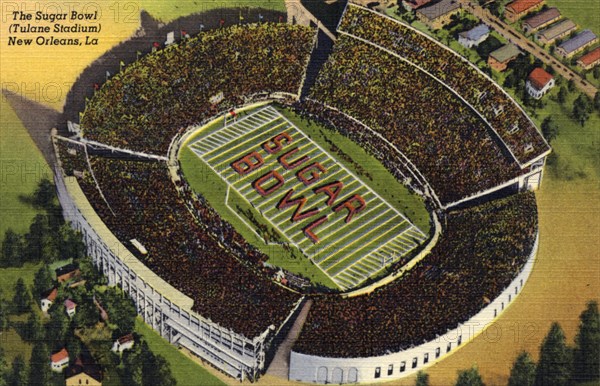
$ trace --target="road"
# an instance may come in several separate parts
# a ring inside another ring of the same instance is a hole
[[[581,76],[565,66],[543,49],[531,41],[518,31],[498,18],[492,15],[490,11],[469,0],[459,0],[463,8],[477,17],[484,23],[496,31],[507,40],[516,45],[523,51],[529,52],[536,58],[538,58],[547,65],[551,65],[557,73],[567,80],[573,80],[577,88],[593,99],[598,89],[589,83],[584,81]]]

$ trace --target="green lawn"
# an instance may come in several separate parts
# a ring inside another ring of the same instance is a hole
[[[154,17],[165,22],[171,21],[180,17],[196,13],[207,11],[218,8],[250,7],[270,9],[278,11],[285,12],[284,0],[189,0],[173,2],[161,0],[142,0],[140,3],[140,8],[149,12]],[[136,6],[136,3],[130,3]]]
[[[31,195],[40,180],[44,177],[52,179],[51,171],[42,156],[13,110],[8,103],[4,96],[1,96],[0,107],[0,234],[0,243],[3,239],[5,231],[10,227],[17,232],[24,233],[28,230],[31,221],[36,214],[41,212],[34,209],[28,204],[22,201],[19,197]]]
[[[162,356],[166,359],[170,366],[172,373],[176,380],[178,385],[182,385],[191,386],[196,385],[201,386],[226,385],[202,367],[181,352],[174,346],[170,344],[138,317],[136,320],[136,332],[142,335],[153,353]]]
[[[573,102],[579,93],[570,93],[564,105],[553,101],[547,96],[543,97],[547,105],[542,109],[537,111],[533,119],[539,126],[545,117],[550,116],[559,124],[559,136],[551,144],[558,159],[556,165],[550,165],[548,172],[554,173],[554,177],[562,180],[587,179],[598,181],[600,177],[600,127],[600,117],[598,112],[592,112],[590,118],[583,127],[570,118]],[[556,95],[558,88],[554,88],[550,95]]]
[[[18,267],[0,268],[0,277],[2,278],[0,281],[0,288],[5,299],[11,300],[14,295],[14,287],[17,279],[22,278],[27,286],[30,287],[33,283],[34,274],[39,270],[43,263],[31,264],[33,263],[26,263],[23,267],[17,268]]]
[[[35,273],[41,267],[41,263],[37,264],[26,263],[22,268],[4,268],[0,269],[0,287],[4,298],[10,304],[14,294],[14,287],[18,278],[22,278],[27,286],[31,287]],[[11,326],[8,330],[0,334],[0,346],[5,352],[7,363],[11,363],[14,357],[21,354],[27,363],[31,355],[32,344],[23,341],[15,329]],[[12,315],[8,317],[11,324],[17,322],[26,322],[28,314],[16,316]],[[33,295],[33,301],[37,304],[39,304],[38,296]],[[34,304],[34,309],[39,310]]]
[[[584,1],[562,0],[548,0],[547,2],[548,6],[554,6],[558,8],[563,16],[572,20],[582,29],[591,29],[595,34],[600,35],[600,2],[596,1]]]

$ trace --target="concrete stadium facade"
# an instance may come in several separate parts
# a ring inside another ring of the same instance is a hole
[[[171,344],[184,348],[228,375],[240,380],[255,379],[265,370],[267,353],[271,342],[288,323],[292,322],[294,313],[299,309],[303,299],[299,300],[282,325],[278,326],[271,325],[258,336],[249,338],[229,329],[223,327],[192,311],[193,300],[172,286],[148,268],[134,256],[128,250],[105,225],[86,198],[75,177],[64,176],[60,167],[55,167],[54,181],[65,221],[69,221],[73,228],[81,232],[87,248],[87,252],[96,267],[107,277],[109,285],[118,285],[133,299],[138,313],[143,320]]]

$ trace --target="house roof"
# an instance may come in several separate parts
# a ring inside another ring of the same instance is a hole
[[[549,82],[553,79],[553,76],[540,67],[536,68],[529,74],[528,79],[535,88],[539,90],[543,89],[547,84]]]
[[[64,266],[57,268],[55,271],[57,277],[70,273],[78,269],[79,268],[77,264],[73,263],[71,263]]]
[[[521,52],[515,45],[511,44],[507,44],[490,53],[489,55],[499,62],[504,62],[518,56]]]
[[[42,294],[42,299],[46,299],[53,302],[56,298],[58,293],[57,288],[51,288],[53,289],[49,290]]]
[[[487,25],[483,24],[480,24],[467,31],[464,31],[459,34],[462,37],[472,41],[477,41],[484,36],[488,34],[489,34],[490,30]]]
[[[579,59],[580,62],[587,66],[599,60],[600,58],[600,46],[596,47],[596,48],[580,58]]]
[[[431,2],[433,0],[405,0],[405,3],[413,9],[417,9]]]
[[[512,11],[517,14],[519,14],[542,3],[543,3],[544,0],[517,0],[507,5],[506,8],[508,8]]]
[[[572,52],[598,38],[590,29],[586,29],[575,36],[559,45],[559,47],[567,53]]]
[[[51,355],[51,362],[55,363],[63,361],[64,359],[68,359],[68,353],[66,349],[64,348],[61,349],[61,350]]]
[[[78,375],[83,373],[93,378],[99,382],[101,382],[103,378],[101,366],[96,363],[86,349],[75,361],[75,363],[67,369],[65,373],[67,379]]]
[[[78,305],[70,299],[66,299],[68,300],[65,300],[64,305],[67,309],[72,309],[76,307]]]
[[[129,342],[134,340],[133,334],[130,333],[130,334],[125,335],[117,339],[119,344],[122,345]]]
[[[532,17],[526,19],[523,23],[528,25],[532,28],[536,28],[540,26],[558,18],[561,16],[560,12],[556,7],[552,7]]]
[[[460,3],[456,0],[444,0],[426,7],[420,8],[417,12],[421,14],[430,20],[434,20],[448,13],[460,8]]]
[[[552,40],[566,32],[567,32],[576,28],[576,24],[568,18],[564,20],[559,22],[540,32],[538,36],[542,36],[548,40]]]

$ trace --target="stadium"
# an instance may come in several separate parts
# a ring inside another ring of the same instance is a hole
[[[318,383],[368,383],[402,378],[445,358],[480,333],[501,314],[520,293],[533,268],[538,244],[537,208],[533,191],[540,186],[549,146],[519,105],[475,66],[423,34],[395,20],[358,5],[348,4],[338,25],[332,47],[321,44],[323,27],[288,16],[289,23],[274,20],[246,23],[223,23],[159,45],[98,85],[76,120],[57,130],[52,140],[57,160],[55,182],[65,218],[82,233],[96,267],[131,296],[143,320],[173,345],[182,347],[233,378],[255,380],[265,372],[292,325],[302,328],[289,353],[289,380]]]

